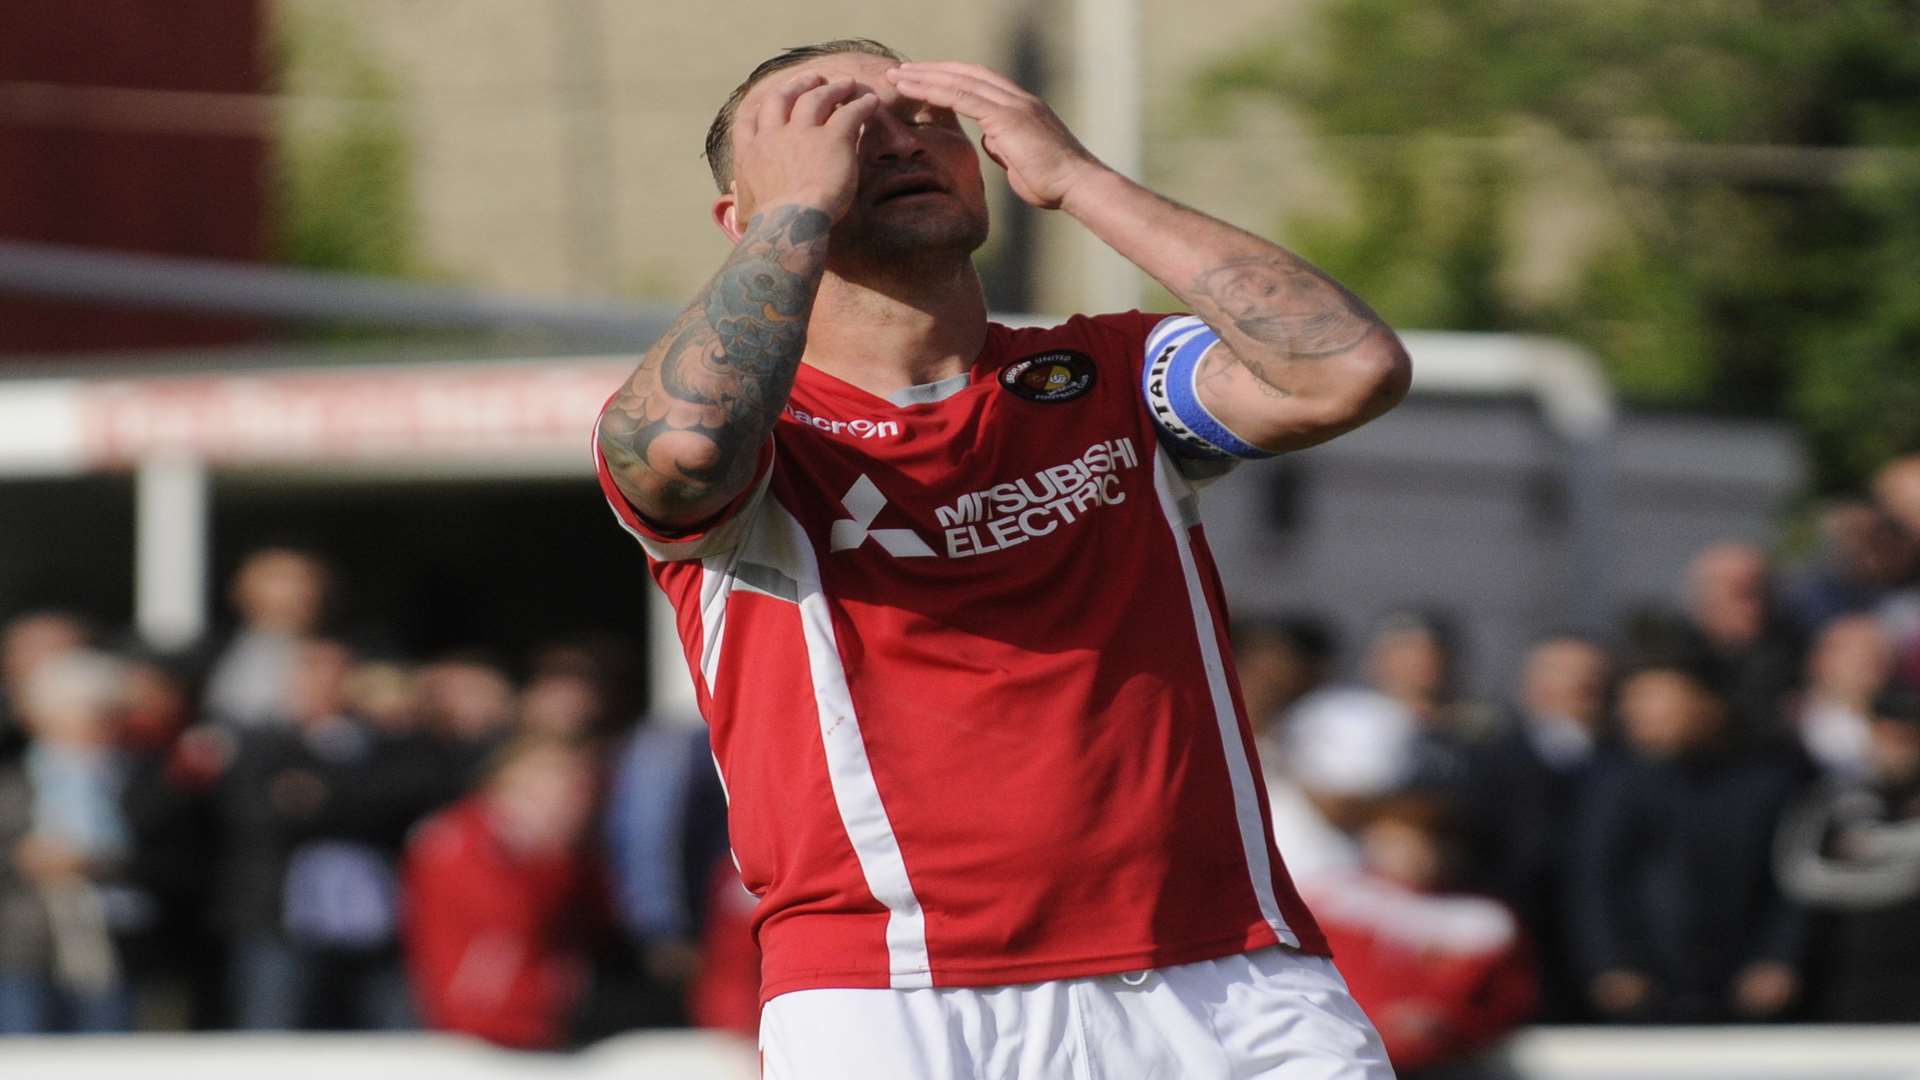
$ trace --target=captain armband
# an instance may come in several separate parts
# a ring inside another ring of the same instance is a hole
[[[1195,457],[1214,459],[1262,459],[1277,456],[1241,439],[1219,422],[1203,405],[1195,388],[1195,378],[1202,356],[1221,339],[1202,319],[1189,315],[1163,319],[1148,336],[1143,377],[1144,398],[1155,424],[1177,449]]]

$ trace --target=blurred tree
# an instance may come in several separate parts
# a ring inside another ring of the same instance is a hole
[[[312,4],[286,3],[277,6],[273,68],[276,91],[291,98],[277,141],[275,227],[277,254],[283,262],[308,268],[395,277],[420,274],[415,252],[416,225],[411,182],[411,144],[400,120],[395,83],[340,12]]]
[[[1630,400],[1798,419],[1813,436],[1821,486],[1848,486],[1890,452],[1920,447],[1920,61],[1920,0],[1726,0],[1681,4],[1642,0],[1474,0],[1410,4],[1402,0],[1324,0],[1306,26],[1246,46],[1205,71],[1196,89],[1205,113],[1220,116],[1238,99],[1280,97],[1323,136],[1321,161],[1339,171],[1353,197],[1346,208],[1291,212],[1284,233],[1402,326],[1556,332],[1596,349]]]

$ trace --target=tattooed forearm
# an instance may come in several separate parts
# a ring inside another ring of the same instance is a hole
[[[1193,374],[1201,402],[1213,418],[1247,443],[1275,452],[1315,445],[1383,414],[1404,396],[1411,381],[1412,363],[1398,337],[1360,300],[1288,249],[1158,194],[1114,171],[1091,173],[1077,183],[1063,208],[1097,237],[1154,278],[1220,336]]]
[[[1265,399],[1278,399],[1291,396],[1290,392],[1269,383],[1261,372],[1258,360],[1251,364],[1244,364],[1226,348],[1215,348],[1209,350],[1199,363],[1194,375],[1195,387],[1210,386],[1230,395],[1234,384],[1233,373],[1237,367],[1243,367],[1253,374],[1252,387]]]
[[[645,511],[666,523],[681,523],[714,511],[751,481],[755,457],[787,398],[806,339],[806,325],[824,267],[830,219],[826,213],[807,206],[783,206],[755,215],[720,272],[652,349],[603,412],[598,434],[601,450],[623,490]]]
[[[1304,262],[1277,252],[1232,259],[1202,273],[1192,286],[1201,314],[1217,327],[1235,329],[1248,340],[1231,345],[1242,363],[1263,384],[1286,394],[1282,370],[1292,362],[1336,356],[1351,351],[1383,324],[1376,314],[1351,293]]]

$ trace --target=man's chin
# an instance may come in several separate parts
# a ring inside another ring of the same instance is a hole
[[[834,235],[834,249],[859,257],[892,259],[937,257],[943,255],[968,256],[980,248],[988,237],[987,223],[957,216],[942,215],[904,220],[865,220],[858,228]]]

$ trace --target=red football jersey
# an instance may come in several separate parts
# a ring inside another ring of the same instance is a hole
[[[1322,953],[1326,947],[1272,847],[1266,799],[1230,660],[1223,593],[1197,518],[1195,485],[1158,439],[1140,387],[1148,334],[1162,318],[1129,311],[1032,330],[994,325],[968,376],[883,399],[803,364],[752,487],[716,522],[693,534],[664,534],[639,518],[599,461],[601,487],[671,602],[730,805],[730,835],[743,880],[760,899],[754,925],[763,951],[763,998],[802,988],[1000,985],[1175,965],[1282,943]]]

